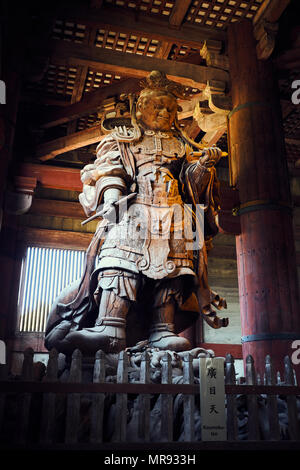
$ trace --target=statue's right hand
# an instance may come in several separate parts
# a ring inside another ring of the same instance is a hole
[[[208,167],[209,168],[215,165],[219,161],[222,156],[222,151],[217,147],[214,146],[204,149],[202,158],[201,156],[199,160],[200,164],[204,166]]]
[[[109,201],[104,203],[102,209],[99,213],[99,216],[112,222],[116,223],[117,219],[117,211],[116,207],[113,202]]]

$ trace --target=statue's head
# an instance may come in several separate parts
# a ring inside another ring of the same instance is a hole
[[[178,110],[177,97],[184,97],[184,88],[180,85],[168,80],[163,72],[156,71],[152,71],[147,78],[145,83],[143,83],[143,89],[140,94],[136,107],[136,119],[143,127],[147,129],[167,131],[170,130],[175,119]]]

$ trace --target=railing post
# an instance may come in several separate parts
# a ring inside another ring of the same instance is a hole
[[[187,442],[193,442],[195,439],[195,395],[184,395],[184,440]],[[193,358],[190,354],[184,356],[183,361],[183,383],[186,384],[193,385],[194,383]]]
[[[161,414],[161,442],[172,442],[173,438],[173,399],[172,395],[166,394],[161,394],[161,407],[162,405]],[[166,353],[162,359],[162,377],[161,384],[172,384],[172,376],[171,357],[169,353]]]
[[[228,440],[237,440],[237,412],[236,395],[227,394],[227,434]],[[225,384],[232,385],[236,385],[236,376],[235,372],[234,359],[231,354],[227,354],[225,362]]]
[[[257,402],[257,395],[247,395],[248,413],[248,430],[249,434],[248,439],[251,440],[260,440],[259,429],[258,413]],[[248,355],[246,359],[246,385],[256,385],[256,378],[254,361],[252,356]]]
[[[43,397],[42,414],[41,423],[41,427],[40,434],[41,432],[40,442],[43,444],[52,444],[54,436],[55,418],[55,409],[56,395],[53,393],[44,393]],[[47,367],[46,374],[43,380],[45,382],[56,382],[58,378],[58,353],[56,349],[52,349],[49,354],[49,357]]]
[[[288,395],[287,398],[288,417],[289,423],[289,432],[291,440],[300,440],[300,436],[299,427],[297,407],[296,396],[292,395]],[[290,358],[289,356],[285,356],[284,361],[284,376],[285,386],[291,386],[295,385],[294,378],[293,369]]]
[[[139,407],[138,418],[138,438],[147,442],[150,440],[150,394],[140,395],[138,398]],[[143,352],[141,359],[140,372],[140,383],[146,384],[150,384],[150,358],[148,352]]]
[[[269,423],[269,436],[270,440],[279,440],[280,438],[279,422],[278,418],[277,395],[267,395],[266,405],[267,407],[267,412]],[[267,355],[265,365],[265,384],[270,386],[275,385],[275,373],[273,368],[272,361],[270,355]]]
[[[80,393],[70,393],[67,397],[66,429],[65,436],[65,444],[76,444],[78,440],[78,434],[80,419],[80,400],[81,396]],[[82,379],[82,355],[81,351],[77,349],[73,352],[71,366],[70,371],[69,382],[76,383],[81,383]]]
[[[127,420],[127,393],[117,393],[116,396],[115,421],[115,430],[113,440],[116,442],[126,442]],[[128,383],[128,355],[126,351],[120,351],[117,372],[117,383],[120,384]]]
[[[92,398],[91,417],[91,425],[90,442],[93,444],[100,444],[103,440],[103,421],[104,409],[105,393],[94,393]],[[103,351],[99,350],[96,354],[95,358],[93,378],[93,383],[105,383],[105,356]]]
[[[18,444],[24,444],[28,437],[28,428],[32,395],[32,393],[22,393],[18,399],[18,415],[19,419],[18,428],[16,436],[16,440]],[[24,356],[21,378],[24,382],[32,381],[33,375],[33,362],[34,352],[32,348],[25,349]]]

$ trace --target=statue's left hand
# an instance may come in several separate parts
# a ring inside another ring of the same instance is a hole
[[[203,150],[203,156],[199,158],[199,160],[200,164],[205,166],[208,168],[215,166],[218,162],[222,156],[222,150],[217,147],[210,147]]]

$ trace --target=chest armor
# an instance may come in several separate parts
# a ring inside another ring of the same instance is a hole
[[[135,159],[137,182],[137,195],[120,222],[109,231],[100,253],[98,269],[104,269],[109,266],[117,267],[138,273],[142,273],[149,278],[158,279],[182,274],[184,269],[191,275],[193,266],[193,253],[186,248],[187,239],[192,241],[192,235],[183,230],[184,208],[178,188],[178,178],[185,155],[185,147],[182,141],[171,133],[155,132],[147,129],[139,143],[129,145]]]
[[[173,172],[175,177],[178,177],[185,153],[185,147],[182,141],[180,140],[172,134],[159,131],[157,132],[150,130],[146,130],[141,141],[136,144],[130,146],[131,150],[134,155],[136,162],[137,174],[144,171],[146,167],[163,167]]]

